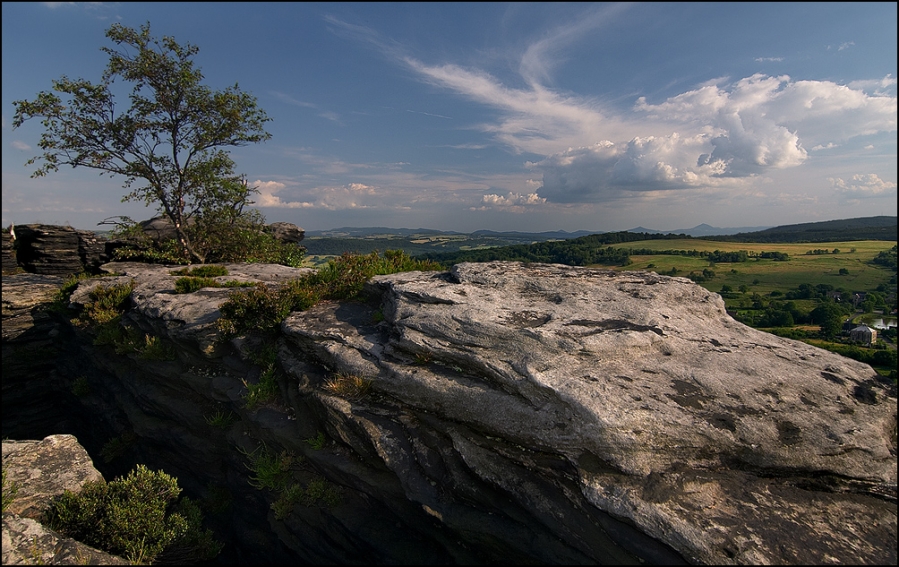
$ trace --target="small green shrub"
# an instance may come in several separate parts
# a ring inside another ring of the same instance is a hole
[[[137,438],[133,432],[128,431],[118,436],[112,438],[107,441],[102,448],[100,453],[102,458],[105,463],[109,463],[117,459],[126,453],[131,448],[135,445]]]
[[[174,346],[164,339],[150,334],[145,334],[142,347],[138,355],[140,359],[147,360],[168,361],[175,360],[177,357]]]
[[[263,444],[251,452],[241,451],[249,459],[249,464],[245,465],[253,474],[249,480],[250,485],[260,490],[265,489],[276,491],[281,491],[285,489],[290,478],[290,469],[298,460],[294,454],[285,450],[278,453],[271,451]]]
[[[312,449],[316,450],[320,450],[324,448],[326,443],[326,438],[323,432],[319,431],[316,437],[310,438],[305,439],[305,441]]]
[[[86,483],[78,494],[67,490],[53,501],[44,516],[44,522],[59,533],[136,563],[151,563],[162,551],[176,546],[191,550],[197,560],[208,560],[217,555],[222,546],[213,539],[211,531],[202,529],[202,516],[197,505],[187,499],[176,502],[181,491],[176,479],[161,471],[153,472],[143,465],[138,465],[127,476],[110,482],[94,481]]]
[[[18,491],[18,487],[16,483],[7,479],[7,472],[5,466],[2,470],[2,512],[6,511],[10,504],[14,501]]]
[[[99,285],[88,293],[89,302],[85,304],[82,319],[95,324],[101,324],[117,322],[119,318],[127,309],[134,286],[134,279],[127,283],[108,286]]]
[[[179,294],[193,293],[194,292],[205,287],[217,287],[220,285],[214,279],[206,277],[181,277],[175,281],[175,292]]]
[[[327,507],[333,507],[339,504],[341,500],[341,496],[338,488],[333,484],[329,482],[322,477],[317,476],[308,483],[305,492],[304,497],[301,503],[306,506],[310,506],[317,505]]]
[[[345,373],[336,373],[330,378],[326,380],[323,387],[328,392],[334,395],[353,401],[357,401],[362,399],[367,396],[371,389],[373,381],[357,375]]]
[[[83,272],[69,276],[58,291],[54,295],[52,301],[48,307],[48,310],[60,313],[67,313],[71,296],[81,282],[91,278],[89,274]]]
[[[193,267],[188,267],[170,272],[172,275],[176,275],[198,277],[206,277],[211,278],[228,275],[228,269],[220,265],[207,264]]]
[[[232,412],[225,413],[223,410],[219,410],[212,414],[204,417],[207,424],[211,426],[226,429],[232,425],[237,420]]]
[[[419,270],[424,271],[441,269],[441,265],[429,260],[415,260],[399,250],[388,250],[382,257],[376,252],[366,255],[346,253],[317,271],[291,281],[276,289],[259,286],[251,290],[232,293],[220,309],[222,315],[217,324],[224,338],[229,338],[238,334],[256,330],[265,331],[276,329],[291,311],[304,311],[323,300],[352,300],[359,297],[365,284],[372,276]]]
[[[85,376],[78,376],[73,382],[71,390],[74,395],[78,397],[82,397],[87,395],[91,393],[91,389],[87,379]]]
[[[287,518],[294,507],[304,499],[305,491],[301,484],[294,483],[285,489],[276,501],[272,503],[271,507],[277,520],[283,520]]]
[[[243,384],[247,388],[247,392],[244,397],[247,409],[252,409],[268,403],[273,402],[278,399],[280,392],[280,388],[277,379],[277,367],[275,362],[271,362],[264,367],[257,383],[249,383],[243,379]]]

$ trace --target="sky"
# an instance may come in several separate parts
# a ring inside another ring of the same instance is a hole
[[[268,142],[229,149],[237,169],[258,191],[254,203],[269,222],[287,221],[310,231],[346,227],[424,228],[453,231],[618,231],[640,226],[664,231],[704,224],[720,227],[754,227],[897,214],[897,3],[299,3],[148,3],[2,3],[2,224],[49,223],[99,231],[102,220],[123,215],[140,221],[157,215],[155,208],[122,201],[124,178],[100,176],[98,170],[65,167],[38,179],[25,161],[40,154],[40,118],[13,129],[14,101],[33,99],[63,75],[98,82],[109,58],[100,48],[113,46],[104,33],[113,22],[133,28],[149,23],[153,37],[169,36],[200,48],[195,60],[208,87],[219,90],[238,84],[270,116]]]

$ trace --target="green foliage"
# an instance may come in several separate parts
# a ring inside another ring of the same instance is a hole
[[[82,397],[87,395],[91,393],[91,389],[88,381],[85,376],[79,376],[74,380],[72,385],[71,390],[74,395],[78,397]]]
[[[18,487],[17,483],[8,480],[6,468],[2,467],[2,512],[5,512],[10,504],[14,501],[18,491]]]
[[[223,148],[243,146],[271,138],[262,126],[271,119],[257,106],[256,99],[235,85],[216,92],[202,84],[203,75],[192,61],[199,49],[189,44],[179,45],[172,37],[153,38],[148,23],[137,30],[113,23],[105,35],[121,49],[102,47],[110,59],[99,83],[64,76],[52,82],[52,92],[41,91],[33,101],[16,100],[13,127],[19,127],[28,119],[40,117],[45,130],[38,144],[44,153],[26,162],[31,165],[41,158],[44,163],[32,174],[39,177],[66,165],[95,169],[104,174],[124,176],[124,187],[130,191],[122,200],[154,205],[174,224],[182,256],[204,263],[205,257],[192,238],[217,233],[216,225],[233,226],[255,191],[234,170],[234,162]],[[124,82],[133,86],[129,94],[130,109],[116,103],[113,87]],[[186,231],[191,219],[201,221],[193,236]],[[69,98],[64,104],[60,94]]]
[[[324,448],[326,444],[326,438],[323,432],[319,431],[316,437],[310,438],[305,439],[305,442],[314,450],[320,450]]]
[[[132,279],[129,283],[109,286],[100,285],[89,292],[89,302],[85,304],[81,317],[83,320],[97,324],[115,323],[128,307],[134,283]]]
[[[270,450],[263,444],[251,452],[241,451],[250,461],[245,466],[253,473],[249,480],[250,485],[260,490],[265,489],[280,491],[285,489],[290,479],[290,471],[292,466],[298,462],[297,456],[286,450],[276,453]]]
[[[67,313],[71,296],[77,288],[80,283],[91,278],[89,274],[83,272],[78,274],[74,274],[68,277],[59,290],[53,295],[52,303],[48,306],[48,310],[60,313]]]
[[[217,323],[224,337],[228,337],[254,330],[266,331],[274,329],[293,311],[304,311],[322,300],[349,300],[357,298],[361,294],[364,285],[372,276],[419,270],[425,271],[441,269],[441,265],[429,260],[414,260],[403,252],[388,250],[382,257],[376,252],[366,255],[344,254],[317,271],[291,281],[277,288],[271,288],[261,285],[249,290],[232,293],[220,309],[222,316]]]
[[[371,389],[373,381],[358,375],[345,373],[336,373],[324,382],[323,388],[331,394],[353,401],[357,401],[366,397]]]
[[[247,409],[252,409],[273,402],[278,399],[280,392],[280,388],[277,379],[277,373],[278,371],[276,362],[272,361],[264,365],[256,383],[250,383],[243,379],[243,384],[247,388],[247,392],[244,397]]]
[[[129,431],[112,438],[107,441],[102,448],[100,453],[102,458],[105,463],[109,463],[119,458],[135,445],[137,438],[133,432]]]
[[[897,269],[897,246],[893,246],[891,249],[879,252],[877,256],[872,261],[872,263],[890,268],[891,270],[896,271]]]
[[[200,278],[213,278],[228,275],[228,270],[224,266],[209,264],[206,265],[184,268],[170,272],[173,275],[188,276]]]
[[[175,478],[161,471],[155,472],[142,465],[138,465],[127,476],[108,483],[91,481],[85,484],[77,495],[68,490],[53,501],[45,514],[44,522],[59,533],[137,563],[150,563],[164,550],[177,546],[190,549],[196,553],[196,559],[210,559],[219,553],[221,547],[213,539],[210,531],[201,529],[202,518],[198,507],[187,499],[177,502],[181,491]]]
[[[219,410],[214,413],[204,417],[206,423],[211,426],[226,429],[234,423],[236,419],[232,412],[225,413],[223,410]]]
[[[277,520],[283,520],[287,518],[292,510],[297,504],[309,507],[314,506],[332,508],[340,503],[342,498],[338,487],[319,476],[315,476],[309,482],[305,488],[300,484],[294,483],[285,488],[279,497],[271,506]]]
[[[250,282],[244,282],[233,280],[223,282],[219,282],[214,279],[207,277],[202,277],[186,276],[176,280],[174,286],[176,294],[181,294],[192,293],[201,289],[209,287],[215,288],[236,287],[252,287],[257,284]]]

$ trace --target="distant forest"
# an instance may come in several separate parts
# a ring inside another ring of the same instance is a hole
[[[788,243],[813,242],[838,242],[858,240],[874,240],[897,241],[897,217],[872,217],[781,226],[756,232],[725,236],[695,238],[682,234],[666,234],[619,232],[595,234],[561,241],[552,241],[482,249],[447,252],[430,252],[417,256],[423,259],[430,259],[448,266],[459,262],[516,261],[565,264],[574,266],[595,265],[627,265],[629,261],[629,251],[611,247],[623,243],[647,240],[679,240],[690,239],[710,241]],[[742,261],[731,259],[719,259],[716,261]]]
[[[731,235],[702,237],[706,240],[733,242],[793,243],[800,242],[834,242],[858,240],[874,240],[897,241],[897,216],[880,216],[779,226],[761,231]]]
[[[446,253],[428,253],[420,256],[421,259],[430,259],[448,265],[463,262],[514,261],[565,264],[575,266],[596,265],[626,265],[630,262],[628,251],[612,248],[612,245],[645,240],[670,240],[688,238],[684,235],[639,233],[624,232],[594,234],[567,240],[542,242],[526,245],[516,245],[474,250],[464,250]]]

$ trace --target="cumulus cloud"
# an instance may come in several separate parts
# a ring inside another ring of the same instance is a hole
[[[897,183],[883,180],[876,174],[855,174],[849,182],[841,178],[831,178],[829,179],[835,191],[847,197],[852,198],[881,197],[896,193],[897,187]]]
[[[495,111],[490,121],[474,126],[517,154],[532,154],[525,163],[534,177],[543,176],[538,186],[526,186],[527,193],[554,203],[591,203],[641,195],[647,198],[655,191],[746,188],[752,181],[807,163],[810,152],[838,148],[851,138],[896,131],[897,100],[893,75],[870,81],[859,81],[846,85],[820,80],[796,80],[787,75],[773,76],[758,74],[734,80],[723,76],[657,102],[642,96],[625,109],[605,101],[564,91],[553,84],[553,71],[564,49],[588,33],[598,33],[625,5],[589,9],[573,23],[553,29],[523,50],[518,67],[519,81],[504,81],[482,68],[462,66],[451,62],[429,63],[409,54],[396,44],[383,40],[369,29],[329,20],[356,38],[371,43],[416,74],[424,82],[452,92]],[[479,207],[511,205],[518,194],[515,189],[507,196],[491,192]],[[783,57],[759,57],[758,62],[778,62]]]
[[[293,202],[285,202],[276,194],[286,188],[286,184],[275,181],[269,181],[265,182],[258,180],[251,184],[259,191],[256,202],[256,206],[270,208],[313,208],[313,203],[292,201]]]
[[[497,209],[509,212],[515,212],[519,213],[524,212],[536,206],[546,203],[547,199],[539,197],[536,193],[521,194],[513,192],[509,192],[506,197],[496,194],[490,194],[484,195],[482,200],[483,205],[479,207],[471,207],[470,210],[486,210]]]

